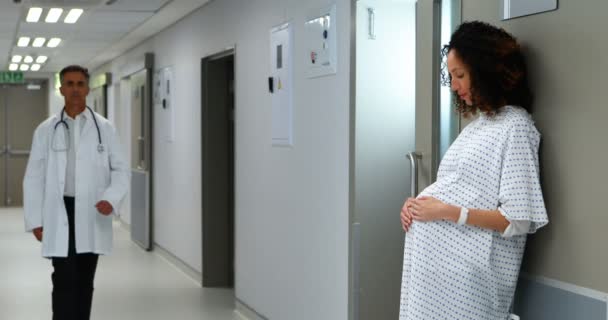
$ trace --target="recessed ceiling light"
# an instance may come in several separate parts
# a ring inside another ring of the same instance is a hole
[[[15,63],[9,65],[9,70],[12,71],[17,71],[19,67],[19,65]]]
[[[26,56],[23,61],[25,63],[32,63],[34,60],[32,56]]]
[[[60,44],[61,40],[60,38],[51,38],[47,43],[47,47],[51,47],[52,48],[56,47]]]
[[[20,37],[17,44],[20,47],[27,47],[29,45],[30,39],[29,37]]]
[[[20,71],[28,71],[29,69],[29,65],[25,64],[21,64],[20,67]]]
[[[39,64],[33,64],[31,68],[31,71],[39,71],[41,67]]]
[[[46,62],[48,58],[47,56],[38,56],[36,60],[36,63],[42,64]]]
[[[20,55],[15,55],[13,56],[11,61],[14,63],[19,63],[21,62],[23,57]]]
[[[50,23],[56,23],[59,19],[62,13],[63,13],[63,9],[59,8],[53,8],[51,9],[50,9],[46,17],[45,22]]]
[[[38,37],[36,38],[35,38],[32,44],[33,47],[42,47],[44,44],[46,40],[46,39],[42,37]]]
[[[25,21],[34,23],[38,22],[42,13],[42,8],[41,8],[34,7],[29,9],[28,14]]]
[[[71,9],[64,20],[64,23],[69,23],[71,24],[76,23],[79,18],[83,12],[83,9]]]

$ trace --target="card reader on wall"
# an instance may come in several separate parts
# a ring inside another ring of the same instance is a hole
[[[274,93],[274,79],[273,77],[269,77],[268,80],[269,91],[270,93]]]

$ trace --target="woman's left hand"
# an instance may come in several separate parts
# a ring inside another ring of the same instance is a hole
[[[413,217],[414,221],[420,221],[424,222],[445,219],[446,215],[447,205],[441,201],[435,198],[423,196],[411,202],[409,210]]]

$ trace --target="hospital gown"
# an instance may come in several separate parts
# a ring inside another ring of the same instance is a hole
[[[400,320],[453,319],[507,319],[517,281],[525,245],[527,233],[533,233],[548,222],[539,179],[538,152],[540,136],[527,112],[519,107],[505,106],[494,116],[482,115],[463,130],[446,153],[440,165],[436,182],[421,192],[419,196],[431,196],[449,204],[470,209],[499,210],[509,221],[520,220],[529,228],[522,233],[507,238],[497,231],[441,220],[430,222],[414,222],[406,234],[400,307]]]

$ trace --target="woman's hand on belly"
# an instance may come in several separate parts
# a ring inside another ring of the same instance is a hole
[[[401,210],[400,215],[402,227],[405,232],[408,232],[411,225],[413,221],[412,218],[413,218],[411,213],[408,208],[412,203],[415,199],[413,198],[408,198],[404,204]]]
[[[456,221],[453,219],[458,217],[459,212],[457,207],[449,205],[433,197],[423,196],[410,202],[408,209],[411,214],[414,221],[420,221],[425,222],[439,220],[449,220]]]

